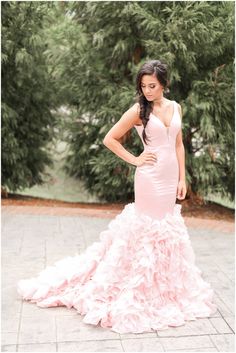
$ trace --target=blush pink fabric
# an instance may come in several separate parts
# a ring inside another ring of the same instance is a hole
[[[157,155],[157,161],[155,165],[145,164],[136,168],[134,184],[135,192],[135,205],[136,209],[140,214],[144,213],[155,219],[163,219],[167,213],[172,213],[175,205],[177,192],[177,186],[179,178],[179,169],[175,146],[176,142],[176,137],[181,128],[181,119],[178,112],[177,103],[173,100],[174,110],[171,120],[169,130],[160,119],[151,113],[149,119],[148,123],[145,129],[147,137],[149,138],[147,146],[145,145],[142,136],[143,126],[135,126],[144,146],[144,152],[151,152]]]
[[[23,298],[44,308],[59,306],[73,307],[83,316],[83,322],[88,324],[97,325],[119,333],[140,333],[166,329],[171,326],[179,326],[184,325],[186,321],[207,317],[216,312],[217,308],[213,301],[214,295],[213,289],[202,277],[202,272],[195,264],[195,256],[184,220],[181,214],[181,205],[175,203],[179,170],[175,150],[176,135],[181,127],[181,121],[175,101],[175,108],[168,137],[166,126],[155,116],[151,114],[147,129],[147,134],[151,139],[150,147],[144,147],[146,151],[151,150],[157,152],[158,158],[155,166],[144,165],[136,168],[135,177],[135,201],[126,205],[120,214],[110,221],[107,228],[99,234],[99,240],[90,245],[83,253],[66,257],[41,271],[36,277],[20,280],[17,285],[18,292]],[[141,138],[142,126],[136,126],[138,132]]]

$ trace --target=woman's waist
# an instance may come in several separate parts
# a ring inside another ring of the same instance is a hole
[[[144,148],[144,153],[150,153],[166,155],[176,155],[176,150],[175,146],[171,146],[164,145],[160,146],[151,148]]]
[[[174,150],[173,152],[172,152],[164,150],[160,150],[156,151],[152,151],[152,153],[156,155],[156,161],[154,162],[145,162],[140,166],[136,167],[136,169],[144,170],[148,169],[153,170],[153,171],[157,169],[160,170],[165,170],[165,171],[174,169],[175,170],[178,166],[178,160],[177,155]]]
[[[170,143],[156,146],[145,146],[144,149],[145,152],[149,152],[161,150],[168,150],[172,151],[173,149],[175,152],[175,144],[168,144]]]

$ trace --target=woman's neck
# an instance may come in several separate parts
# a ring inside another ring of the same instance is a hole
[[[161,108],[162,107],[165,105],[165,100],[166,100],[163,95],[159,97],[154,99],[152,103],[153,103],[153,107]]]

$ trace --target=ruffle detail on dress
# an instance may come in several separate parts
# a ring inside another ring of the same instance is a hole
[[[184,325],[185,321],[208,317],[217,310],[217,306],[213,303],[214,292],[208,283],[203,280],[200,269],[195,265],[195,257],[181,211],[182,205],[176,203],[172,214],[167,214],[163,220],[156,220],[146,215],[137,215],[134,202],[127,204],[121,212],[108,225],[107,229],[101,232],[99,236],[100,241],[96,241],[81,254],[65,258],[47,267],[35,277],[30,279],[20,280],[17,285],[18,292],[24,299],[34,303],[41,307],[65,306],[69,308],[73,307],[83,316],[83,323],[98,325],[119,333],[140,333],[166,329],[170,326],[179,326]]]

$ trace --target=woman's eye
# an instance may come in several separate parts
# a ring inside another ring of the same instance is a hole
[[[153,88],[152,89],[156,87],[154,86],[149,86],[149,88]],[[141,88],[145,88],[145,86],[141,86]]]

